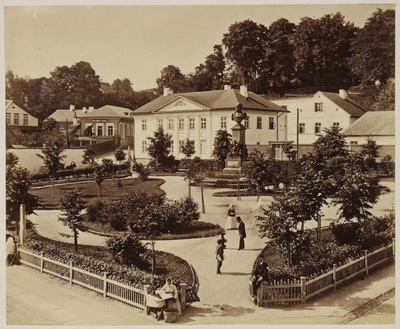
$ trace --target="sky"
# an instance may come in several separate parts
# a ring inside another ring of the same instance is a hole
[[[11,69],[18,76],[31,78],[50,77],[50,73],[58,66],[70,66],[80,61],[88,61],[102,81],[111,83],[116,79],[130,78],[134,91],[156,87],[156,80],[165,66],[172,65],[178,66],[183,74],[194,72],[196,67],[205,61],[206,56],[213,53],[213,46],[222,42],[223,34],[227,33],[230,25],[248,19],[268,27],[273,22],[283,17],[296,24],[304,17],[319,18],[326,14],[342,13],[347,21],[353,22],[357,27],[363,27],[369,17],[379,8],[383,10],[395,8],[393,1],[386,5],[377,1],[373,4],[366,1],[355,3],[337,1],[328,5],[325,0],[298,4],[271,4],[271,1],[202,1],[201,4],[187,5],[171,1],[158,2],[130,1],[128,6],[123,0],[112,6],[103,1],[91,1],[67,2],[75,4],[70,6],[61,1],[3,1],[4,5],[4,50],[5,70]]]

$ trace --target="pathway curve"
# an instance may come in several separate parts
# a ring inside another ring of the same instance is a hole
[[[275,320],[269,323],[296,323],[293,317],[293,321],[287,318],[289,313],[283,310],[262,309],[256,307],[247,296],[248,290],[248,280],[254,260],[265,244],[266,240],[260,239],[256,231],[247,229],[246,250],[237,251],[239,237],[236,230],[229,230],[226,235],[227,239],[226,259],[223,264],[222,275],[216,275],[215,249],[217,237],[161,241],[156,242],[156,249],[172,253],[188,261],[195,269],[199,277],[200,285],[199,294],[201,302],[193,304],[181,318],[179,323],[191,323],[196,318],[195,323],[207,324],[258,323],[265,323],[266,312],[271,316],[273,311]],[[242,197],[240,201],[233,197],[213,197],[212,194],[220,190],[212,189],[205,189],[204,194],[206,209],[206,213],[201,215],[201,220],[225,227],[226,212],[230,203],[235,204],[237,212],[248,226],[252,218],[251,211],[256,205],[256,197]],[[37,216],[33,215],[28,218],[34,223],[39,234],[56,240],[73,243],[71,232],[57,220],[58,211],[37,211]],[[187,183],[180,176],[161,177],[167,181],[161,187],[166,193],[168,198],[179,199],[187,195],[188,190]],[[313,316],[320,318],[322,322],[313,322],[326,324],[333,323],[338,320],[334,318],[330,320],[325,316],[332,316],[332,312],[336,312],[336,316],[342,316],[351,310],[351,305],[343,304],[339,311],[336,306],[328,302],[317,309],[319,310]],[[374,212],[379,216],[392,210],[394,203],[394,183],[385,183],[393,192],[382,195],[379,202],[374,208]],[[89,233],[80,233],[78,244],[105,245],[105,238]],[[200,188],[192,187],[192,196],[201,207]],[[324,209],[327,218],[332,218],[336,212],[335,207]],[[263,196],[261,199],[264,204],[269,204],[273,198]],[[306,317],[310,317],[306,307],[301,307]],[[323,225],[328,225],[329,221],[323,219]],[[292,316],[299,316],[297,311]],[[252,321],[248,322],[250,317]],[[223,318],[219,319],[222,314]]]

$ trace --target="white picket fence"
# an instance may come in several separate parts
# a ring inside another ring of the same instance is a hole
[[[19,248],[18,250],[21,263],[28,266],[35,268],[41,272],[50,274],[67,281],[71,284],[77,284],[101,294],[105,297],[109,297],[120,301],[130,305],[138,309],[148,311],[146,304],[146,297],[150,286],[146,285],[143,290],[107,278],[107,274],[99,275],[74,267],[71,261],[67,264],[44,257],[43,253],[38,254]],[[182,310],[186,309],[186,284],[181,283],[180,298],[182,302]]]
[[[378,249],[369,253],[365,251],[363,256],[355,260],[350,261],[343,265],[338,265],[334,264],[332,269],[325,272],[320,275],[316,275],[312,277],[302,277],[298,280],[264,282],[261,284],[257,294],[257,305],[262,306],[282,304],[293,304],[304,303],[308,300],[330,289],[335,289],[339,286],[344,284],[353,278],[367,275],[372,271],[382,266],[394,258],[395,252],[395,242],[393,238],[393,243],[387,246]],[[252,295],[252,285],[249,280],[249,294]]]

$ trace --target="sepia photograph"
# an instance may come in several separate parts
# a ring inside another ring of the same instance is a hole
[[[5,115],[1,116],[3,145],[3,210],[0,327],[142,327],[165,326],[243,327],[354,326],[395,328],[399,324],[396,300],[396,197],[396,86],[396,12],[398,1],[202,1],[83,1],[2,0],[2,93]]]

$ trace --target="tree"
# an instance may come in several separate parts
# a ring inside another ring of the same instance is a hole
[[[159,127],[159,129],[154,132],[154,137],[150,137],[146,138],[151,142],[147,149],[149,154],[157,163],[157,165],[161,166],[162,170],[164,171],[167,165],[171,146],[172,144],[172,136],[167,133],[164,133],[163,127]]]
[[[389,78],[385,84],[379,84],[377,87],[378,89],[376,97],[376,101],[372,103],[370,110],[375,111],[394,111],[395,109],[395,82],[394,78]]]
[[[13,102],[23,108],[28,108],[29,84],[29,78],[21,78],[14,74],[11,70],[7,70],[6,75],[5,83],[5,87],[6,99],[15,101]]]
[[[96,163],[95,162],[94,169],[94,180],[96,184],[98,187],[98,198],[100,201],[101,197],[102,183],[104,182],[105,178],[105,169],[104,167],[99,165]]]
[[[269,31],[269,38],[270,40],[266,48],[266,58],[262,65],[261,75],[261,79],[265,81],[269,87],[276,88],[291,87],[295,82],[296,74],[295,70],[294,43],[294,35],[296,31],[296,26],[294,23],[290,23],[287,19],[282,18],[270,24]]]
[[[365,84],[378,81],[384,85],[389,78],[395,78],[395,10],[389,10],[383,11],[379,8],[367,21],[364,27],[360,30],[352,41],[351,48],[353,55],[349,60],[353,73],[360,79],[361,83]]]
[[[70,67],[66,66],[61,66],[57,67],[50,73],[51,77],[43,82],[41,93],[41,97],[47,116],[54,112],[56,109],[63,108],[68,108],[70,104],[74,104],[77,108],[85,106],[96,106],[101,99],[100,84],[100,78],[88,62],[81,61],[75,64]]]
[[[165,196],[159,195],[148,196],[144,192],[135,196],[132,196],[126,201],[130,202],[129,209],[136,209],[128,215],[128,224],[131,231],[137,233],[150,240],[152,251],[152,273],[154,274],[156,268],[155,245],[155,239],[162,234],[163,229],[165,225],[165,221],[168,215],[166,209],[163,205],[165,201]]]
[[[194,158],[188,161],[188,166],[185,179],[189,181],[189,197],[191,197],[190,188],[190,183],[193,182],[200,185],[201,190],[202,212],[203,213],[205,213],[204,191],[204,187],[203,185],[205,177],[206,168],[205,165],[199,157],[194,157]]]
[[[364,223],[364,233],[367,234],[368,228],[368,220],[372,215],[369,209],[377,202],[380,193],[378,185],[379,180],[374,170],[367,170],[365,162],[361,155],[357,154],[350,154],[346,162],[343,164],[345,173],[340,182],[338,191],[335,195],[333,202],[334,205],[340,205],[338,211],[339,217],[349,221],[355,218],[360,222]]]
[[[226,55],[227,59],[231,61],[240,71],[242,75],[242,83],[247,84],[255,79],[258,71],[260,70],[260,64],[265,58],[265,48],[268,37],[268,29],[264,26],[260,24],[257,24],[250,20],[245,20],[245,21],[233,24],[229,27],[229,31],[223,35],[222,43],[227,50]]]
[[[351,55],[351,39],[354,37],[357,30],[352,23],[344,21],[344,16],[339,13],[333,14],[325,15],[319,19],[303,18],[297,28],[294,40],[294,54],[296,61],[295,67],[297,72],[297,76],[300,80],[302,85],[308,86],[312,85],[319,86],[323,85],[330,86],[343,86],[352,84],[349,66],[347,60]]]
[[[182,147],[181,152],[188,158],[190,158],[195,152],[195,150],[194,141],[192,141],[188,139],[186,139],[183,144]]]
[[[53,179],[53,192],[54,194],[56,174],[58,170],[63,168],[64,164],[63,165],[63,160],[66,156],[61,154],[64,152],[63,146],[55,141],[52,141],[45,143],[41,151],[43,153],[35,155],[42,159],[47,169],[49,174]]]
[[[232,142],[232,136],[225,130],[220,129],[216,133],[216,135],[214,139],[213,147],[212,156],[217,159],[219,165],[221,169],[225,168],[225,161],[227,158],[229,153],[230,153]]]
[[[87,146],[89,147],[86,147],[82,156],[83,158],[82,163],[84,164],[88,164],[90,169],[92,167],[94,163],[94,159],[95,153],[92,147]]]
[[[59,220],[61,220],[65,226],[67,226],[73,231],[74,237],[74,249],[76,253],[78,250],[78,238],[79,232],[84,232],[88,229],[84,225],[84,221],[81,215],[82,210],[86,209],[86,202],[81,196],[80,192],[76,191],[68,192],[61,197],[60,208],[61,212],[63,212],[59,216]]]
[[[260,187],[264,185],[268,182],[272,182],[272,174],[271,167],[268,160],[264,158],[264,154],[259,150],[255,149],[249,156],[250,163],[243,167],[243,171],[244,175],[248,178],[251,184],[256,186],[257,198],[257,203],[260,196]]]
[[[362,144],[361,154],[364,158],[365,163],[367,167],[371,169],[376,171],[377,169],[377,164],[376,159],[378,158],[379,154],[379,150],[380,146],[377,145],[375,140],[368,138],[366,144]]]
[[[20,204],[25,204],[26,214],[31,215],[38,206],[38,201],[37,197],[29,193],[29,189],[31,185],[30,174],[27,169],[20,167],[18,157],[12,153],[8,152],[6,154],[6,209],[7,223],[11,220],[19,221]]]
[[[168,66],[162,69],[161,71],[161,75],[156,81],[157,84],[159,89],[159,92],[162,93],[163,87],[167,87],[172,89],[172,91],[176,93],[179,92],[185,92],[185,85],[186,79],[184,75],[181,73],[180,68],[173,65],[168,65]]]

